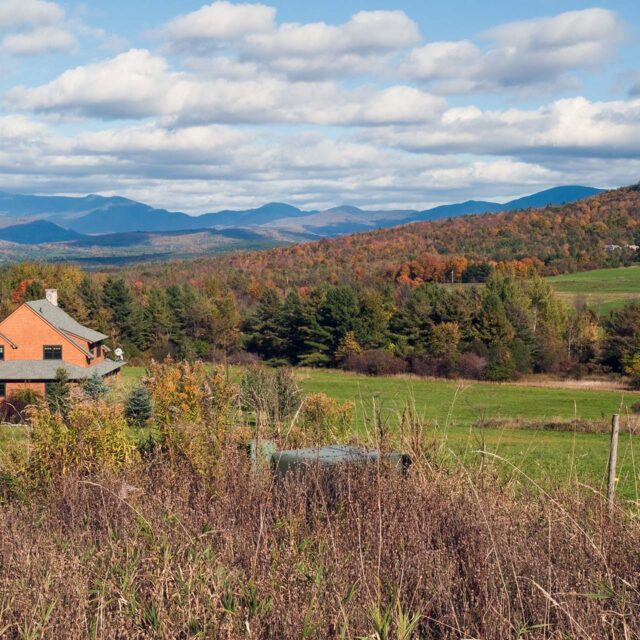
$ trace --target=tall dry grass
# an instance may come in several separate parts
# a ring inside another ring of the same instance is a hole
[[[158,458],[116,475],[66,476],[24,500],[14,500],[0,509],[0,636],[8,638],[478,638],[640,638],[640,525],[621,510],[609,519],[599,498],[590,493],[513,495],[492,477],[468,470],[416,469],[406,478],[379,468],[355,468],[329,480],[315,472],[279,483],[267,472],[252,472],[241,454],[228,449],[221,471],[207,481],[189,465],[177,465]]]
[[[331,474],[313,468],[303,475],[281,479],[267,467],[254,468],[236,442],[241,432],[233,388],[219,372],[208,373],[201,367],[167,364],[154,367],[147,382],[155,401],[154,436],[123,456],[124,423],[117,407],[77,399],[62,417],[43,406],[31,412],[30,453],[0,459],[0,637],[14,639],[246,638],[250,639],[329,638],[393,640],[430,639],[640,639],[640,519],[622,504],[611,516],[601,495],[576,483],[550,494],[516,469],[521,481],[500,480],[498,467],[487,463],[489,453],[481,450],[478,465],[456,465],[432,440],[428,426],[410,403],[392,425],[374,400],[366,412],[370,443],[383,450],[391,446],[393,432],[414,463],[406,477],[383,465],[349,466]],[[289,426],[275,429],[283,447],[291,436],[297,444],[314,444],[342,430],[350,409],[317,396],[297,408]]]

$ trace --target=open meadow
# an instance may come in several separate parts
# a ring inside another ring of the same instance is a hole
[[[569,304],[584,302],[600,313],[606,313],[612,309],[622,307],[626,303],[632,300],[640,300],[640,266],[609,268],[550,277],[547,279],[552,285],[559,297]]]
[[[397,428],[398,416],[409,403],[413,403],[440,449],[471,464],[479,463],[481,456],[478,452],[484,447],[487,452],[505,460],[489,457],[484,460],[498,466],[504,472],[530,486],[527,476],[545,486],[555,486],[570,482],[582,482],[600,491],[606,490],[606,477],[609,447],[608,429],[612,413],[620,413],[623,427],[634,418],[629,413],[631,405],[640,401],[640,393],[621,390],[579,389],[555,387],[550,383],[544,386],[423,379],[407,377],[371,377],[331,370],[302,369],[297,373],[302,387],[306,393],[324,393],[342,402],[354,402],[355,430],[361,437],[365,434],[375,402],[390,429]],[[627,432],[621,435],[619,459],[619,496],[627,500],[638,500],[640,493],[640,430],[636,430],[637,436]],[[129,367],[124,370],[125,382],[130,384],[145,373],[142,367]],[[585,422],[602,432],[590,433],[581,431]],[[239,370],[232,369],[232,378],[239,378]]]

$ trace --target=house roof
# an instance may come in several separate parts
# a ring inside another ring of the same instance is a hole
[[[69,336],[76,336],[92,343],[101,342],[109,337],[99,332],[84,326],[79,323],[63,310],[57,306],[52,304],[46,299],[31,301],[26,303],[31,309],[56,328]]]
[[[104,376],[114,372],[121,368],[126,363],[107,360],[89,367],[83,367],[62,361],[28,360],[16,360],[14,361],[0,361],[0,381],[52,381],[56,379],[56,374],[59,369],[66,369],[70,381],[78,381],[88,379],[95,373]]]

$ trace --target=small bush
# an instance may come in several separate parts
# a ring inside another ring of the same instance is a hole
[[[404,373],[408,370],[407,362],[388,351],[380,349],[368,350],[358,354],[352,354],[345,360],[345,368],[352,371],[369,375],[394,375]]]
[[[159,448],[175,463],[186,462],[199,474],[209,476],[216,471],[222,449],[228,442],[231,430],[236,424],[236,389],[229,381],[219,366],[210,374],[201,362],[192,363],[184,362],[177,364],[170,360],[162,364],[152,363],[146,382],[152,398],[154,419]]]
[[[84,382],[83,386],[83,390],[87,397],[96,400],[105,396],[108,392],[109,388],[100,374],[96,370],[91,377]]]
[[[240,390],[240,398],[243,408],[252,412],[256,420],[256,424],[260,437],[278,435],[284,423],[295,415],[302,403],[302,392],[295,377],[294,371],[289,368],[280,368],[274,369],[264,366],[258,365],[247,368],[241,381]]]
[[[92,402],[72,402],[68,404],[64,416],[59,410],[52,411],[46,404],[33,408],[30,414],[32,450],[29,465],[32,478],[39,482],[61,477],[71,473],[93,473],[105,470],[115,470],[132,462],[135,457],[135,450],[128,438],[126,421],[122,412],[118,407],[108,405],[102,401]]]
[[[69,383],[68,372],[63,368],[59,368],[56,372],[55,382],[51,384],[46,395],[46,399],[51,411],[57,411],[65,413],[68,407],[69,403],[70,388]]]
[[[447,358],[420,356],[421,357],[416,357],[411,360],[411,371],[419,376],[447,377],[451,377],[453,370],[453,363]]]
[[[352,402],[341,403],[323,393],[310,394],[305,398],[300,419],[301,428],[304,434],[314,444],[333,443],[343,441],[348,435],[353,422],[353,416],[354,406]]]
[[[142,383],[133,389],[126,400],[125,407],[125,416],[131,425],[138,427],[145,427],[148,423],[152,415],[153,410],[152,403],[152,399],[148,389]]]
[[[477,380],[482,379],[485,370],[487,366],[487,359],[473,352],[466,352],[461,355],[457,365],[458,372],[461,377],[468,379],[473,379]]]
[[[23,389],[15,392],[0,404],[0,421],[16,423],[24,422],[28,408],[40,404],[43,399],[41,395],[31,389]]]

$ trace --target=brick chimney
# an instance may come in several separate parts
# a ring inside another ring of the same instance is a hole
[[[57,306],[58,306],[58,293],[57,289],[46,289],[45,292],[46,298],[52,305]]]

